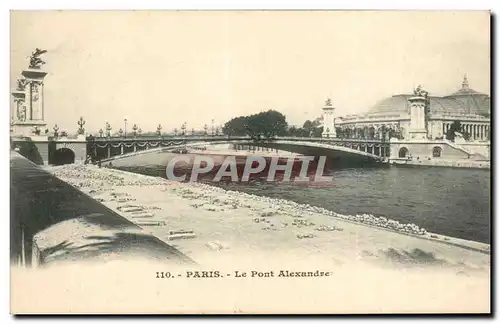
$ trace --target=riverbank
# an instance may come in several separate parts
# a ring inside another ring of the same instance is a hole
[[[342,215],[313,206],[299,204],[289,201],[256,196],[238,192],[233,192],[199,183],[181,183],[117,170],[87,166],[66,165],[46,168],[53,174],[76,187],[162,240],[168,241],[179,250],[201,264],[217,264],[222,258],[230,260],[233,256],[269,255],[285,251],[296,258],[303,257],[320,257],[326,255],[340,264],[360,260],[382,264],[397,264],[440,265],[458,271],[489,272],[489,245],[430,233],[413,224],[407,225],[391,220],[366,215]]]
[[[194,264],[190,260],[163,241],[147,233],[140,227],[118,214],[113,212],[95,200],[69,184],[53,176],[17,153],[11,151],[10,162],[11,186],[10,191],[11,262],[24,266],[45,267],[54,264],[81,262],[97,262],[138,258],[150,260],[160,260],[169,264]]]
[[[410,234],[416,227],[396,226],[399,231],[406,229],[405,233],[364,224],[376,220],[379,226],[390,222],[364,215],[340,215],[314,207],[291,202],[229,191],[197,183],[181,183],[122,171],[91,166],[64,165],[45,169],[131,221],[153,236],[165,241],[198,264],[177,269],[159,260],[136,261],[131,259],[88,265],[80,262],[68,263],[42,270],[12,269],[12,308],[17,313],[94,313],[210,314],[273,313],[293,314],[312,313],[330,314],[403,313],[486,313],[490,311],[490,258],[486,245],[430,234]],[[456,243],[476,249],[472,250],[452,245]],[[48,295],[58,298],[43,298]],[[304,273],[313,277],[302,277]],[[328,274],[314,277],[318,273]]]
[[[392,159],[388,162],[391,164],[406,166],[434,166],[439,167],[460,168],[483,169],[490,169],[490,160],[473,160],[467,159],[457,160],[435,159],[424,159],[414,160],[404,159],[400,159]]]

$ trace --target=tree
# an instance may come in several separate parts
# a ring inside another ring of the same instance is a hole
[[[308,137],[309,135],[309,133],[303,128],[294,126],[290,126],[288,130],[288,134],[289,136],[300,137]]]
[[[336,136],[339,138],[345,138],[344,130],[340,127],[336,126],[338,127],[335,127]]]
[[[303,125],[302,128],[308,132],[312,131],[314,127],[313,124],[313,122],[309,120],[306,120]]]
[[[303,129],[307,132],[308,136],[316,137],[320,137],[322,136],[323,128],[321,125],[321,121],[322,117],[319,117],[312,121],[311,120],[307,120],[304,122]]]
[[[242,117],[237,117],[232,119],[226,123],[225,124],[222,128],[223,133],[227,135],[238,136],[242,136],[249,135],[247,132],[247,128],[246,126],[248,122],[249,116],[240,116]]]
[[[461,125],[460,121],[454,121],[450,126],[450,127],[446,134],[446,139],[450,141],[454,141],[455,137],[455,132],[461,133]]]
[[[242,116],[234,118],[227,122],[222,128],[222,132],[227,135],[234,136],[243,136],[248,135],[252,137],[263,137],[270,138],[276,136],[282,136],[288,134],[288,125],[286,121],[286,117],[282,114],[274,110],[271,110],[248,116]]]

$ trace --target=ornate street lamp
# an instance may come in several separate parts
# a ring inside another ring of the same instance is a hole
[[[127,133],[127,122],[128,120],[126,116],[124,119],[124,135],[126,139]]]
[[[111,132],[112,128],[108,122],[106,122],[106,133],[107,137],[111,137]]]
[[[185,134],[186,128],[186,122],[184,122],[181,127],[182,132],[182,136],[185,136],[186,132]]]
[[[135,123],[132,128],[134,136],[134,138],[137,134],[137,131],[138,127]]]
[[[80,117],[79,121],[77,123],[79,126],[79,128],[77,132],[80,135],[84,135],[85,131],[86,130],[82,127],[85,125],[85,119],[84,121],[83,117]]]
[[[53,127],[54,135],[54,136],[56,139],[59,135],[59,128],[57,124]]]

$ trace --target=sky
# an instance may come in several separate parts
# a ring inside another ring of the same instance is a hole
[[[393,94],[410,93],[419,83],[432,95],[446,95],[459,89],[465,73],[472,89],[490,94],[490,13],[482,11],[442,12],[376,11],[88,11],[12,11],[11,16],[11,88],[29,62],[28,58],[35,47],[46,49],[44,70],[48,72],[45,82],[45,119],[50,130],[55,124],[71,133],[76,131],[79,117],[84,116],[87,132],[97,132],[108,121],[115,131],[124,127],[124,117],[128,120],[129,129],[135,123],[145,131],[154,131],[159,123],[167,133],[187,122],[187,129],[202,129],[204,124],[222,125],[233,117],[274,109],[284,114],[289,124],[300,125],[306,120],[319,117],[326,98],[331,98],[338,116],[366,112],[380,100]]]

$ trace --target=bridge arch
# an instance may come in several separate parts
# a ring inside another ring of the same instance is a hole
[[[234,139],[228,138],[212,141],[208,141],[201,139],[186,143],[173,143],[166,147],[156,148],[112,156],[101,160],[102,164],[111,161],[126,159],[145,154],[151,154],[152,157],[161,152],[171,152],[174,150],[187,148],[195,146],[207,146],[221,144],[231,144],[250,145],[286,151],[308,156],[326,156],[329,161],[332,165],[353,167],[355,166],[368,165],[383,162],[384,157],[368,151],[367,144],[357,143],[349,143],[321,140],[312,141],[308,138],[291,138],[275,139],[268,141],[257,142],[249,138],[238,138]],[[375,143],[371,146],[380,145],[383,143]],[[161,160],[161,158],[152,158]]]
[[[72,150],[68,148],[59,148],[53,153],[52,160],[52,164],[55,165],[71,164],[75,162],[75,152]]]
[[[406,158],[410,155],[408,154],[410,153],[408,148],[404,146],[400,148],[398,152],[398,157],[401,158]]]
[[[435,146],[434,148],[433,146],[432,152],[432,156],[435,157],[441,157],[442,153],[442,148],[439,146]]]

